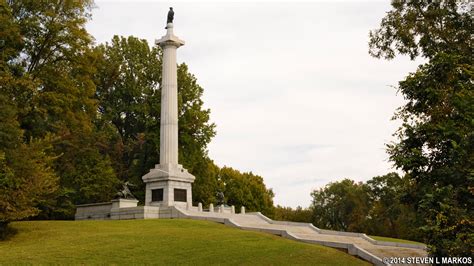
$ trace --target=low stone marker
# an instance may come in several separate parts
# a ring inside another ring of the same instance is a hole
[[[239,213],[244,214],[245,214],[245,207],[243,206],[241,206],[241,212]]]
[[[231,208],[231,214],[235,214],[235,206],[232,205]]]
[[[209,212],[214,212],[214,207],[212,203],[209,205]]]
[[[198,210],[199,212],[203,212],[202,203],[199,202],[198,205]]]

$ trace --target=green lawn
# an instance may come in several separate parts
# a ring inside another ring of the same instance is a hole
[[[246,231],[211,222],[174,219],[152,220],[100,221],[43,221],[15,222],[10,225],[19,232],[8,240],[0,242],[0,265],[16,263],[51,264],[162,264],[179,264],[206,265],[210,264],[233,265],[284,265],[295,264],[314,265],[318,264],[331,265],[370,265],[365,262],[338,250],[317,245],[302,243],[263,233]]]
[[[375,240],[381,241],[394,242],[404,243],[413,244],[424,245],[424,244],[419,242],[407,240],[394,238],[387,237],[375,236],[370,235],[370,237],[374,239]]]

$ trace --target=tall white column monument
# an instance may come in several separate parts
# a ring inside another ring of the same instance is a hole
[[[161,95],[161,113],[160,136],[160,161],[158,165],[147,174],[142,177],[146,185],[145,205],[165,207],[174,206],[186,207],[192,204],[192,196],[191,185],[194,181],[195,177],[188,172],[182,165],[178,164],[178,112],[177,89],[177,68],[176,55],[177,49],[186,43],[173,34],[173,14],[172,8],[168,14],[167,32],[165,36],[155,42],[163,49],[162,70]]]

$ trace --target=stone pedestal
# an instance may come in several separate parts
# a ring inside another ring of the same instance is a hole
[[[112,203],[112,204],[111,208],[114,209],[122,208],[137,207],[138,201],[139,200],[133,199],[123,199],[119,198],[121,199],[115,199],[111,201]]]
[[[160,135],[160,164],[156,165],[150,172],[142,177],[143,180],[146,184],[145,206],[157,206],[164,207],[173,206],[186,207],[192,204],[192,196],[191,185],[194,181],[195,177],[192,175],[178,163],[178,111],[177,88],[177,73],[176,50],[185,43],[173,34],[173,23],[168,23],[167,28],[167,34],[155,42],[163,49],[161,93],[161,112]]]
[[[150,170],[150,172],[144,176],[142,178],[146,185],[145,206],[159,206],[163,207],[174,206],[179,206],[185,208],[188,206],[188,202],[192,204],[192,194],[191,185],[196,178],[180,165],[160,165],[155,165],[155,168]],[[182,193],[184,189],[185,193]]]

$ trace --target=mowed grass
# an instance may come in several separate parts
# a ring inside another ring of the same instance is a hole
[[[18,232],[14,237],[0,242],[0,265],[9,264],[60,264],[64,265],[75,264],[166,264],[206,265],[213,264],[230,265],[371,265],[366,262],[338,250],[317,245],[302,243],[263,233],[246,231],[211,222],[179,219],[162,219],[158,220],[87,221],[39,221],[17,222],[11,224]]]
[[[388,237],[374,236],[371,235],[369,236],[375,240],[382,241],[392,242],[405,243],[411,244],[424,245],[423,243],[418,242],[409,240],[393,238]]]

